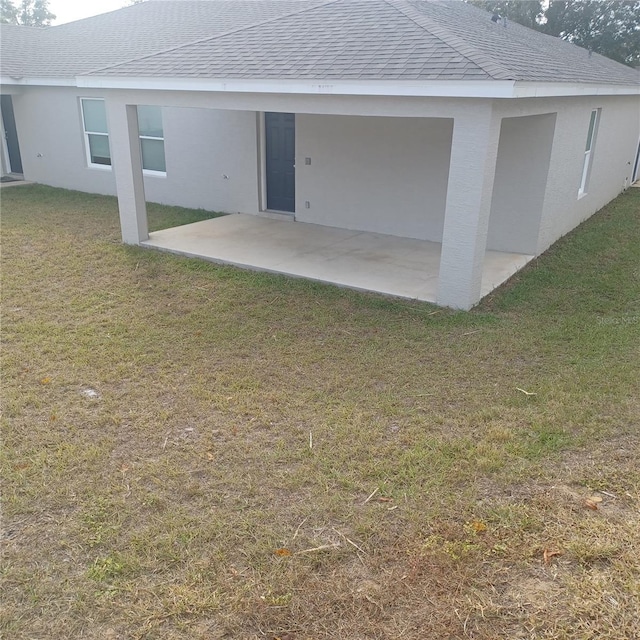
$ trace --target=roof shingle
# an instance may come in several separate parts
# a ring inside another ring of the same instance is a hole
[[[502,80],[637,85],[640,77],[635,70],[565,42],[511,22],[506,28],[491,21],[489,14],[459,0],[154,0],[100,16],[44,30],[25,30],[3,27],[2,50],[3,75],[66,77],[84,75],[178,78],[344,80]]]

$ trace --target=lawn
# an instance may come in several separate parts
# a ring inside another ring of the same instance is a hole
[[[272,639],[293,640],[589,639],[640,638],[640,189],[630,189],[467,314],[273,275],[248,272],[120,244],[116,199],[35,186],[2,189],[3,556],[1,629],[6,639]],[[149,208],[152,229],[195,220],[205,213],[154,205]]]

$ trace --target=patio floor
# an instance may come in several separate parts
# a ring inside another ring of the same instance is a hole
[[[140,244],[174,253],[240,267],[306,278],[356,289],[431,302],[436,300],[441,245],[437,243],[366,232],[354,231],[245,214],[233,214],[150,233],[150,239]],[[487,251],[485,259],[482,286],[483,296],[506,280],[529,261],[533,256],[493,251]]]

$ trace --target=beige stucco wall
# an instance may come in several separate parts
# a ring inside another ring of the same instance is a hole
[[[296,119],[296,220],[344,228],[437,241],[442,238],[453,121],[445,118],[435,119],[310,115],[299,114]],[[304,162],[309,157],[311,164]]]

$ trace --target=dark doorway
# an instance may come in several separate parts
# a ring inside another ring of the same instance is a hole
[[[13,108],[12,96],[3,94],[0,98],[0,103],[5,137],[9,159],[11,173],[23,174],[23,170]]]
[[[631,184],[640,179],[640,141],[639,141],[632,174]]]
[[[267,112],[265,116],[266,164],[267,209],[276,211],[295,212],[295,114],[287,113],[275,113]]]

